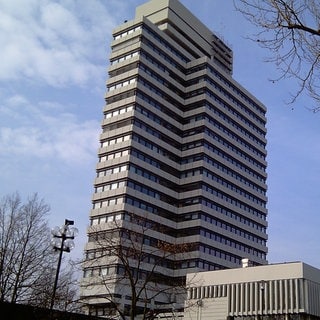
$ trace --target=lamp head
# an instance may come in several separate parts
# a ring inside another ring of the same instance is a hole
[[[65,220],[65,225],[68,225],[66,226],[70,225],[74,225],[74,221],[66,219]]]

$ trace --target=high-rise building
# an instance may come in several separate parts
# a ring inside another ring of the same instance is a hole
[[[178,280],[183,281],[187,273],[240,267],[242,258],[248,258],[253,266],[267,264],[266,153],[266,107],[232,78],[233,53],[229,46],[210,30],[177,0],[152,0],[138,7],[134,19],[123,23],[113,31],[108,81],[98,154],[97,175],[94,182],[93,208],[90,213],[90,224],[85,252],[86,260],[83,265],[82,298],[86,300],[91,313],[102,315],[116,301],[117,306],[128,307],[133,298],[128,285],[126,290],[114,279],[125,274],[126,262],[111,249],[120,248],[130,257],[131,269],[141,281],[153,273],[153,282],[161,287],[173,285]],[[141,301],[141,308],[146,307],[165,306],[175,300],[171,296],[160,294],[150,299],[146,296]],[[144,254],[143,260],[132,247],[132,242],[139,243]],[[108,284],[100,282],[108,276]],[[158,257],[163,254],[160,264]],[[107,244],[108,239],[114,241]],[[166,250],[171,254],[165,255]]]

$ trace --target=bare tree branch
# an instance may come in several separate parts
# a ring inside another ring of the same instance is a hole
[[[0,201],[0,301],[4,301],[14,303],[21,303],[44,307],[49,307],[52,293],[56,261],[54,253],[50,243],[50,230],[48,226],[46,218],[50,210],[49,206],[35,193],[23,203],[18,193],[3,197]],[[72,278],[69,273],[64,284],[59,290],[61,301],[60,306],[64,309],[69,309],[71,293],[74,294],[71,300],[75,298],[75,291],[72,292]],[[63,280],[63,273],[60,278]]]
[[[89,278],[84,277],[82,284],[83,289],[89,292],[99,285],[101,297],[109,302],[110,312],[110,318],[114,317],[114,312],[123,319],[135,319],[138,315],[142,319],[154,319],[160,311],[166,308],[172,312],[173,304],[172,297],[179,293],[186,293],[185,277],[181,279],[176,279],[167,274],[168,266],[171,262],[173,269],[176,255],[187,255],[195,249],[195,245],[177,244],[167,241],[154,238],[155,231],[159,230],[160,225],[144,217],[126,213],[130,218],[130,222],[125,219],[108,223],[103,226],[99,225],[90,227],[90,234],[92,238],[88,241],[86,258],[83,264],[84,272],[89,274]],[[114,286],[121,288],[130,295],[130,305],[126,309],[121,303],[120,298],[114,296]],[[167,305],[162,305],[158,307],[152,303],[160,296],[167,301]],[[127,223],[134,223],[134,228],[128,228]],[[106,268],[101,268],[104,261]],[[166,233],[164,229],[160,232]],[[101,293],[103,289],[105,294]]]
[[[259,31],[250,39],[255,41],[263,48],[267,49],[271,52],[271,56],[266,61],[275,63],[281,75],[272,81],[275,82],[287,78],[293,78],[297,80],[298,85],[298,89],[291,93],[291,99],[287,102],[291,104],[295,103],[300,96],[305,93],[311,97],[313,101],[313,105],[309,108],[315,112],[320,111],[320,93],[319,91],[320,83],[320,3],[316,0],[300,1],[302,0],[268,0],[264,1],[256,0],[234,0],[234,4],[237,10],[243,14],[245,18],[258,28]]]

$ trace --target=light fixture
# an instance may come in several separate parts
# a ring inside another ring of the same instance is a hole
[[[56,226],[51,230],[52,238],[51,243],[55,251],[59,251],[58,263],[56,273],[53,291],[52,294],[50,309],[51,310],[53,309],[58,279],[59,275],[63,252],[69,252],[75,247],[73,239],[78,235],[78,229],[73,227],[69,228],[70,225],[74,225],[74,221],[65,219],[65,224],[60,227]]]

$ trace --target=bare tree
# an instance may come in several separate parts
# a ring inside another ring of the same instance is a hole
[[[251,39],[255,41],[262,47],[271,51],[271,56],[266,60],[269,62],[274,62],[280,71],[280,77],[271,81],[277,81],[286,78],[295,78],[298,82],[298,86],[296,91],[291,93],[289,104],[293,104],[303,92],[307,93],[314,101],[314,105],[309,108],[316,112],[320,110],[320,8],[320,4],[318,0],[270,0],[263,1],[257,0],[234,0],[234,4],[237,10],[241,12],[246,18],[258,28],[258,31]]]
[[[0,301],[4,301],[14,303],[21,303],[46,307],[50,306],[50,300],[52,293],[56,262],[56,257],[50,243],[50,230],[46,218],[50,210],[49,206],[35,193],[23,203],[19,194],[15,194],[4,196],[0,203]],[[60,294],[61,300],[66,301],[67,299],[66,290],[69,290],[71,285],[70,275],[65,279],[68,279]]]
[[[166,272],[169,263],[173,270],[177,255],[181,261],[183,255],[187,254],[195,249],[193,244],[174,244],[168,241],[156,239],[154,235],[159,229],[159,225],[145,218],[139,217],[134,214],[130,214],[130,222],[136,226],[131,229],[125,220],[114,221],[107,226],[92,226],[86,251],[86,259],[83,265],[85,275],[82,284],[87,294],[92,290],[92,295],[97,300],[105,299],[107,308],[111,312],[107,316],[111,319],[117,317],[123,319],[155,319],[159,313],[166,313],[171,315],[175,308],[176,298],[185,295],[187,287],[184,276],[176,278]],[[121,301],[124,295],[130,296],[130,305],[124,306]],[[166,303],[159,305],[153,303],[159,298]],[[115,292],[122,293],[119,297]],[[166,230],[161,230],[163,234]]]
[[[44,218],[49,211],[49,207],[41,200],[39,200],[36,194],[29,199],[26,204],[22,204],[19,194],[5,197],[2,202],[0,208],[0,246],[1,250],[0,255],[0,301],[17,302],[28,298],[30,286],[37,281],[41,275],[40,268],[47,268],[48,259],[45,259],[48,253],[49,239],[48,240],[49,233]]]
[[[82,313],[82,305],[79,301],[79,264],[71,260],[64,263],[64,266],[59,275],[59,279],[54,301],[55,302],[54,306],[56,310],[72,312]],[[54,258],[51,265],[46,270],[42,270],[42,276],[38,278],[38,282],[33,285],[30,289],[31,293],[31,299],[26,303],[30,305],[49,308],[51,304],[53,285],[53,278],[55,274],[57,262]]]

